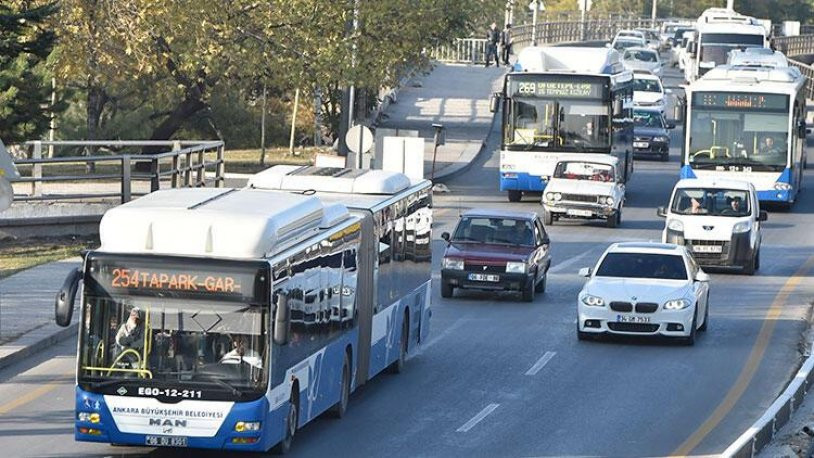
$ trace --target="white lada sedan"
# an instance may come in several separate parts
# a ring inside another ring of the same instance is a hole
[[[642,242],[614,243],[604,253],[594,268],[582,268],[579,275],[589,278],[578,296],[578,314],[577,333],[580,340],[601,334],[656,335],[679,338],[689,345],[694,344],[696,331],[705,331],[708,323],[709,287],[709,277],[695,262],[685,247],[672,244]]]

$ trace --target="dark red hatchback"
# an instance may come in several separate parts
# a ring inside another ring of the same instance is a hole
[[[550,241],[541,220],[537,214],[532,212],[515,212],[494,210],[474,209],[462,215],[452,235],[445,232],[441,237],[448,242],[442,263],[441,278],[441,295],[446,298],[451,297],[455,288],[521,292],[524,301],[532,302],[536,293],[541,293],[545,290],[548,271],[551,263],[549,253]]]

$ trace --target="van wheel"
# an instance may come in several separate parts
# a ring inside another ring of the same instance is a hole
[[[756,262],[757,254],[757,253],[744,265],[743,269],[743,273],[747,275],[754,275],[757,267],[756,268],[757,260]]]
[[[286,417],[285,432],[285,436],[272,450],[274,454],[279,455],[287,454],[291,449],[293,439],[297,429],[298,419],[298,400],[296,394],[292,392],[289,403],[289,411]]]
[[[522,196],[522,192],[520,191],[515,190],[512,190],[508,191],[508,200],[511,202],[518,202],[521,200]]]
[[[348,407],[350,392],[350,371],[349,366],[350,366],[348,354],[345,353],[344,361],[342,371],[342,376],[340,390],[340,398],[334,406],[332,406],[330,412],[332,417],[339,419],[344,417]]]
[[[760,269],[760,251],[759,248],[755,257],[755,269],[756,271]]]

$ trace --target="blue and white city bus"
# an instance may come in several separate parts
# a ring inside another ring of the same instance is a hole
[[[406,357],[427,340],[430,314],[431,183],[394,173],[306,167],[258,176],[253,186],[242,189],[179,189],[156,192],[106,212],[100,227],[101,247],[85,255],[83,266],[71,275],[57,298],[56,322],[64,326],[70,324],[75,293],[80,289],[75,431],[76,440],[140,446],[164,446],[264,452],[289,450],[296,430],[326,411],[340,418],[346,411],[350,393],[383,370],[401,371]],[[312,193],[283,191],[286,177],[322,189],[350,191],[327,198]]]
[[[609,48],[561,47],[532,48],[523,49],[519,56],[513,72],[506,75],[503,91],[494,95],[491,110],[503,109],[499,180],[500,190],[507,192],[509,201],[518,202],[524,193],[543,191],[561,156],[577,153],[601,153],[615,155],[623,166],[624,174],[623,178],[626,182],[633,170],[632,144],[633,140],[633,74],[624,68],[617,51]]]
[[[684,149],[680,178],[709,177],[733,178],[751,182],[755,187],[761,202],[774,202],[789,206],[794,203],[801,188],[806,155],[805,146],[805,121],[806,105],[803,91],[805,79],[796,68],[756,65],[725,65],[712,70],[688,87],[686,93],[687,107]]]

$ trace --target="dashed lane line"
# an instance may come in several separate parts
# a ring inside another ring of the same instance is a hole
[[[548,351],[539,359],[535,363],[525,374],[527,376],[533,376],[537,374],[556,354],[556,352]]]
[[[472,418],[463,425],[456,430],[456,432],[466,433],[470,430],[486,417],[501,405],[497,403],[492,403],[488,405]]]

